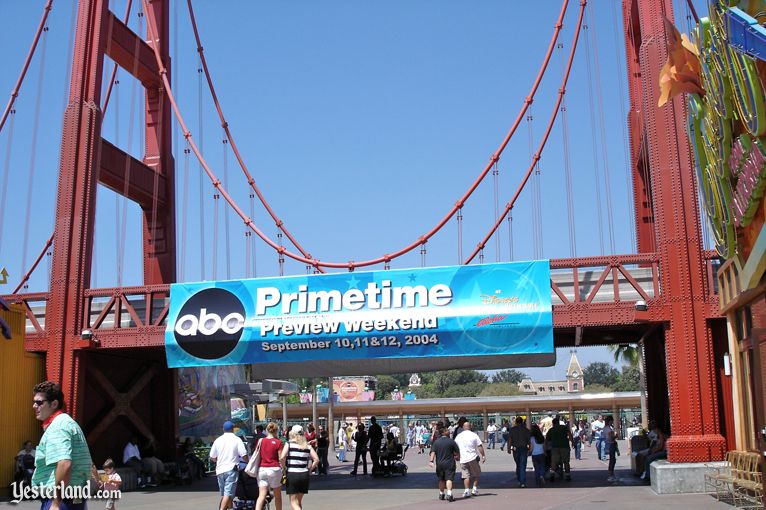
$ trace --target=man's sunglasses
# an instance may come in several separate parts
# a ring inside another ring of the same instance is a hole
[[[43,405],[48,400],[33,400],[33,405],[38,407]]]

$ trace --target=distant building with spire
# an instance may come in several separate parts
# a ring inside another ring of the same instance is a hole
[[[571,356],[564,380],[552,380],[534,381],[528,377],[523,379],[518,385],[520,392],[524,395],[538,395],[542,396],[555,395],[563,395],[571,393],[579,393],[584,391],[584,386],[583,371],[576,355],[576,350],[570,350]]]

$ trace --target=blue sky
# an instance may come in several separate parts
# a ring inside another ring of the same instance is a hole
[[[433,0],[272,2],[194,2],[204,47],[223,108],[244,159],[273,208],[309,252],[320,259],[342,261],[370,259],[396,250],[430,230],[477,176],[510,127],[532,83],[547,46],[561,3],[557,1],[532,2]],[[519,199],[513,215],[513,259],[518,260],[630,253],[633,249],[624,119],[627,97],[619,1],[592,0],[588,9],[589,47],[582,36],[566,96],[577,252],[570,252],[561,121],[557,121],[540,165],[540,213],[535,212],[532,180]],[[0,195],[0,262],[10,273],[8,285],[14,287],[52,232],[62,115],[65,105],[74,3],[55,1],[44,43],[36,57],[17,103],[9,153],[10,124],[0,135],[0,194],[7,178],[6,198]],[[212,200],[213,189],[194,160],[184,158],[182,137],[176,136],[178,235],[179,281],[238,278],[253,274],[241,221]],[[186,121],[212,167],[244,210],[250,211],[249,189],[229,148],[222,144],[222,131],[205,85],[200,86],[197,57],[184,1],[171,5],[174,87]],[[99,190],[93,287],[141,284],[139,210],[103,188]],[[572,0],[564,23],[563,48],[556,50],[532,109],[532,122],[523,122],[500,161],[497,193],[501,208],[511,198],[529,161],[530,131],[535,148],[552,109],[573,32],[579,2]],[[12,90],[45,1],[0,2],[0,14],[15,25],[0,34],[3,53],[0,92]],[[104,121],[104,137],[138,157],[142,154],[141,99],[133,80],[123,71]],[[491,174],[464,208],[462,253],[468,254],[495,221],[494,190]],[[457,224],[454,219],[427,245],[427,265],[450,265],[458,262]],[[277,255],[260,241],[256,246],[255,275],[278,275]],[[512,258],[506,225],[485,250],[485,262]],[[29,283],[29,291],[48,290],[48,267],[43,263]],[[278,230],[256,203],[255,222],[274,239]],[[391,264],[396,268],[421,266],[421,255],[417,250]],[[581,350],[580,362],[611,359],[604,349]],[[306,272],[304,264],[287,261],[285,275]],[[111,9],[121,18],[126,0],[112,2]],[[138,30],[140,21],[134,8],[128,25]],[[540,377],[553,377],[557,369],[539,369]],[[535,243],[535,225],[542,225],[542,242]],[[559,362],[565,366],[570,356],[565,349]],[[684,29],[686,11],[682,8],[679,26]],[[27,199],[30,177],[35,192]]]

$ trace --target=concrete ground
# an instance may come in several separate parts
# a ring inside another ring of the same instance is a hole
[[[520,489],[515,479],[515,466],[511,455],[496,449],[489,451],[479,486],[480,496],[462,499],[462,483],[459,472],[456,478],[455,502],[438,501],[435,476],[427,465],[428,455],[409,451],[405,459],[410,471],[406,477],[396,475],[390,478],[349,477],[353,462],[340,463],[332,457],[329,476],[312,476],[310,492],[304,499],[304,508],[315,510],[335,510],[339,508],[354,508],[366,510],[411,510],[414,504],[420,510],[442,508],[446,505],[456,508],[473,510],[522,508],[526,510],[539,509],[570,509],[576,507],[610,509],[718,509],[733,508],[708,495],[701,494],[679,495],[657,495],[637,477],[630,473],[630,457],[626,454],[619,456],[616,468],[617,483],[607,483],[606,463],[596,458],[595,447],[583,449],[583,461],[572,460],[572,482],[557,481],[540,488],[535,488],[529,460],[528,488]],[[190,485],[178,486],[164,486],[157,489],[127,492],[116,505],[117,509],[214,510],[218,505],[217,484],[213,476]],[[14,506],[20,510],[39,508],[39,502],[25,502]],[[90,501],[90,510],[103,508],[103,501]],[[283,505],[283,510],[290,510],[287,498]],[[621,452],[627,452],[626,444],[621,444]]]

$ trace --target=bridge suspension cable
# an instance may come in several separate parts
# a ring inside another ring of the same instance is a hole
[[[32,130],[30,148],[30,157],[28,175],[28,184],[25,208],[24,233],[22,246],[21,265],[19,273],[22,274],[27,266],[27,255],[30,227],[35,172],[36,168],[37,145],[43,89],[45,74],[45,67],[47,43],[48,26],[46,25],[43,29],[41,52],[39,62],[39,71],[33,118]]]
[[[53,0],[49,0],[43,8],[43,12],[31,45],[19,76],[15,85],[11,92],[9,100],[0,119],[0,131],[1,133],[7,118],[16,101],[27,72],[35,53],[37,46],[46,26],[48,17],[52,8]]]
[[[295,238],[276,214],[271,207],[249,171],[241,155],[229,128],[228,122],[225,117],[217,95],[207,63],[203,45],[202,45],[191,0],[187,0],[188,10],[200,60],[201,68],[207,81],[209,90],[221,123],[225,136],[231,146],[234,155],[251,188],[275,223],[278,229],[286,235],[288,239],[299,252],[307,259],[311,259],[311,255],[307,252]]]
[[[558,115],[565,92],[577,47],[587,0],[581,0],[578,20],[573,38],[565,73],[558,93],[556,103],[551,115],[544,134],[540,141],[538,148],[522,180],[512,198],[507,204],[501,216],[497,218],[496,222],[470,255],[463,263],[468,265],[479,253],[482,258],[485,245],[513,208],[521,192],[524,188],[536,166],[546,145],[556,119]]]
[[[28,271],[24,275],[12,293],[13,294],[17,294],[26,283],[29,279],[39,264],[48,249],[53,243],[55,234],[51,234],[45,245],[37,257]]]
[[[563,0],[560,14],[554,27],[554,32],[542,64],[529,95],[524,101],[523,105],[513,125],[477,179],[438,224],[426,234],[402,249],[377,258],[359,262],[351,261],[346,263],[322,261],[294,253],[279,245],[261,231],[236,203],[207,164],[186,125],[177,103],[167,75],[167,70],[156,47],[152,46],[165,89],[172,106],[174,113],[191,148],[214,186],[245,223],[250,228],[265,242],[280,254],[280,260],[286,255],[294,260],[312,265],[317,268],[346,268],[350,270],[359,267],[364,267],[381,263],[388,263],[393,259],[405,254],[417,247],[437,233],[448,222],[471,195],[487,175],[506,147],[532,102],[547,68],[560,32],[563,26],[563,20],[569,0]],[[152,14],[147,8],[149,38],[156,42],[156,29]],[[586,2],[581,0],[581,11]],[[277,225],[280,229],[282,225],[280,220]],[[146,6],[147,0],[142,0]]]

